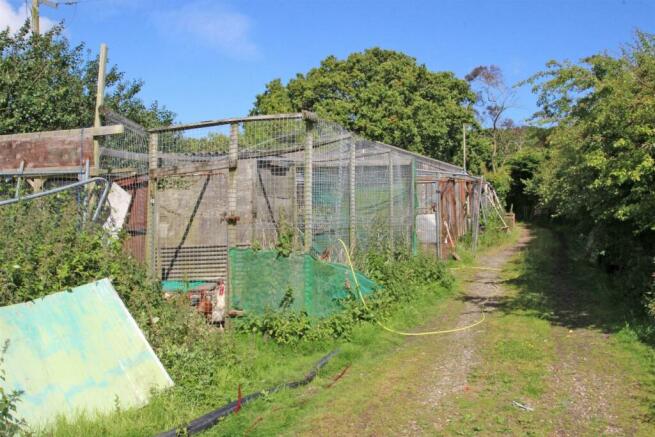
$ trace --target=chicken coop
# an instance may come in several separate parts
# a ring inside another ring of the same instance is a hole
[[[461,236],[469,232],[476,241],[487,184],[457,166],[357,136],[335,123],[324,120],[309,112],[223,119],[148,129],[105,109],[102,136],[70,131],[64,146],[68,159],[48,164],[32,162],[22,150],[38,148],[36,137],[24,137],[26,142],[3,148],[0,173],[17,186],[40,166],[40,179],[62,179],[66,170],[70,181],[101,178],[109,184],[104,226],[124,233],[124,249],[136,260],[145,264],[153,276],[161,280],[165,291],[185,290],[198,285],[226,281],[231,306],[261,311],[292,290],[296,306],[318,316],[329,311],[335,300],[347,292],[348,274],[341,240],[355,254],[369,250],[420,251],[446,258]],[[362,278],[366,292],[375,289]]]

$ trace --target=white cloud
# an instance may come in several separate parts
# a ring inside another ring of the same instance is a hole
[[[249,17],[235,11],[231,11],[220,5],[204,1],[187,4],[179,8],[158,13],[156,19],[161,31],[174,37],[190,38],[207,45],[227,55],[239,58],[251,58],[258,56],[258,48],[251,38],[252,21]]]
[[[9,2],[8,0],[0,0],[0,30],[5,30],[8,26],[11,32],[17,31],[25,22],[28,16],[24,3],[18,4],[15,10]],[[40,31],[42,33],[50,29],[54,24],[54,22],[45,17],[41,16],[39,21],[40,23]]]

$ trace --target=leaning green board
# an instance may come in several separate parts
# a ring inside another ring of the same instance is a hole
[[[16,414],[32,426],[44,426],[58,415],[73,417],[84,409],[88,412],[108,412],[115,408],[117,401],[121,408],[136,406],[146,403],[153,388],[164,388],[174,384],[108,279],[95,282],[29,302],[0,308],[0,342],[10,341],[5,356],[6,381],[2,384],[5,389],[23,391]]]

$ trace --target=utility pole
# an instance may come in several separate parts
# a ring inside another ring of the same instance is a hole
[[[58,3],[48,0],[32,0],[31,15],[31,24],[32,30],[34,34],[40,34],[40,28],[39,21],[40,23],[39,12],[39,8],[40,4],[45,4],[43,5],[49,6],[56,9],[58,7]]]
[[[465,172],[466,170],[466,160],[467,156],[466,143],[466,133],[467,125],[465,122],[463,125],[463,167]]]

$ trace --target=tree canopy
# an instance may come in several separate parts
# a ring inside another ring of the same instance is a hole
[[[32,34],[27,23],[13,35],[9,29],[0,32],[0,134],[45,130],[73,128],[93,125],[98,67],[98,56],[91,59],[83,44],[72,46],[63,34],[63,25],[57,25],[43,35]],[[143,85],[142,81],[128,81],[115,64],[107,71],[105,105],[148,128],[173,122],[174,114],[154,101],[149,107],[138,97]]]
[[[251,115],[312,110],[322,117],[336,122],[367,138],[395,145],[439,159],[460,162],[462,140],[462,127],[464,123],[477,127],[473,106],[476,96],[466,81],[458,78],[451,72],[435,72],[420,64],[414,58],[399,52],[377,48],[372,48],[362,52],[354,53],[342,60],[332,56],[326,58],[315,68],[304,74],[298,74],[285,85],[279,78],[266,84],[266,90],[257,96]],[[470,160],[479,162],[483,153],[474,137],[470,144]]]
[[[539,196],[541,204],[551,215],[567,222],[588,238],[587,246],[606,262],[632,273],[628,279],[637,282],[642,296],[652,273],[655,250],[655,35],[637,31],[634,43],[624,48],[619,56],[601,53],[585,58],[579,63],[550,61],[546,70],[528,79],[537,95],[541,110],[536,115],[538,120],[554,126],[548,136],[549,160],[541,168],[532,184]]]

